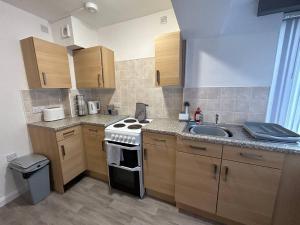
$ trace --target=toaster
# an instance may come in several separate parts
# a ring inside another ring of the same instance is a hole
[[[65,116],[64,112],[63,107],[50,107],[52,108],[47,108],[43,110],[43,113],[44,121],[48,121],[46,122],[53,121],[63,119],[65,118]]]

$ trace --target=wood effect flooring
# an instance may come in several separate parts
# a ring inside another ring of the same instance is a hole
[[[44,200],[35,205],[29,205],[21,198],[17,199],[0,209],[0,224],[3,225],[209,225],[216,224],[211,222],[202,220],[198,218],[188,215],[179,212],[175,206],[162,202],[146,196],[143,200],[120,192],[114,191],[110,194],[107,184],[89,177],[85,177],[70,189],[63,195],[53,192]]]

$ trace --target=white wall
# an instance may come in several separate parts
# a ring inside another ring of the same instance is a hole
[[[112,25],[102,28],[98,30],[99,41],[100,45],[108,47],[115,51],[115,57],[116,61],[144,58],[150,57],[154,57],[154,38],[162,33],[166,33],[175,31],[179,30],[178,24],[173,10],[171,9],[147,16]],[[168,16],[168,24],[160,24],[160,16]]]
[[[40,29],[41,24],[48,26],[48,22],[44,20],[16,8],[4,2],[0,1],[0,50],[0,74],[1,78],[0,87],[0,100],[1,104],[0,119],[1,128],[0,131],[0,206],[4,204],[7,200],[10,200],[17,195],[17,188],[9,170],[7,170],[6,156],[8,153],[15,152],[19,155],[23,155],[31,152],[31,148],[27,132],[24,112],[20,94],[20,90],[28,88],[20,46],[19,40],[31,36],[35,36],[47,40],[52,40],[51,34],[42,33]]]
[[[270,15],[263,17],[256,17],[258,0],[228,0],[224,1],[214,0],[188,0],[184,1],[178,0],[172,0],[183,37],[187,39],[186,78],[186,87],[221,86],[270,86],[272,78],[276,52],[282,16],[281,14]]]

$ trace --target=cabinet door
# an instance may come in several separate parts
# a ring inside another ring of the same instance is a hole
[[[87,167],[89,171],[95,173],[100,176],[105,177],[107,177],[107,168],[106,153],[104,147],[104,132],[103,128],[101,128],[94,126],[84,126],[83,130],[83,134],[85,147],[87,163]]]
[[[155,39],[155,56],[156,78],[156,82],[158,86],[170,86],[174,85],[177,86],[181,86],[182,76],[182,42],[180,32],[175,32],[173,33],[169,33],[161,36]]]
[[[67,51],[65,47],[49,42],[40,39],[34,38],[33,39],[37,64],[42,87],[47,88],[71,88],[71,83]]]
[[[241,223],[247,225],[271,225],[272,221],[273,210],[277,194],[281,174],[281,170],[264,167],[224,160],[222,163],[222,168],[219,193],[217,214],[221,216]]]
[[[102,64],[103,72],[102,70],[103,76],[103,87],[106,88],[115,88],[115,71],[114,56],[114,52],[111,50],[107,48],[103,47],[101,47],[102,59]]]
[[[174,200],[175,186],[175,169],[176,147],[176,137],[169,137],[165,139],[161,136],[161,141],[165,140],[161,145],[153,143],[154,144],[147,144],[149,143],[144,144],[144,176],[145,188],[165,195]]]
[[[95,47],[74,51],[74,63],[77,88],[95,88],[102,87],[104,78],[103,77],[102,70],[101,47],[97,46],[98,47]]]
[[[74,136],[73,136],[58,142],[60,160],[63,178],[63,183],[65,184],[86,170],[85,156],[83,146],[81,135],[76,135]]]
[[[211,213],[215,213],[216,209],[218,192],[219,176],[219,171],[221,160],[216,158],[203,156],[180,152],[176,152],[176,173],[175,194],[175,198],[176,202],[201,210]]]

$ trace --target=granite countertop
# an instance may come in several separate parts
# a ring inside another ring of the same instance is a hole
[[[30,123],[27,125],[32,126],[36,126],[48,128],[57,131],[68,128],[74,126],[84,124],[90,125],[94,125],[106,127],[110,125],[123,119],[127,118],[127,116],[117,115],[119,116],[104,115],[99,114],[95,115],[91,115],[80,117],[68,118],[61,120],[49,122],[45,122],[43,121],[34,123]]]
[[[187,123],[176,120],[168,119],[155,119],[148,125],[142,128],[143,131],[154,132],[158,133],[176,135],[182,138],[187,139],[213,143],[220,144],[230,145],[234,146],[272,151],[288,153],[293,153],[300,154],[300,143],[287,143],[273,142],[260,140],[256,140],[245,131],[241,125],[237,125],[221,124],[220,126],[224,127],[231,131],[234,137],[220,137],[204,135],[197,135],[188,133],[184,130],[187,124]]]

